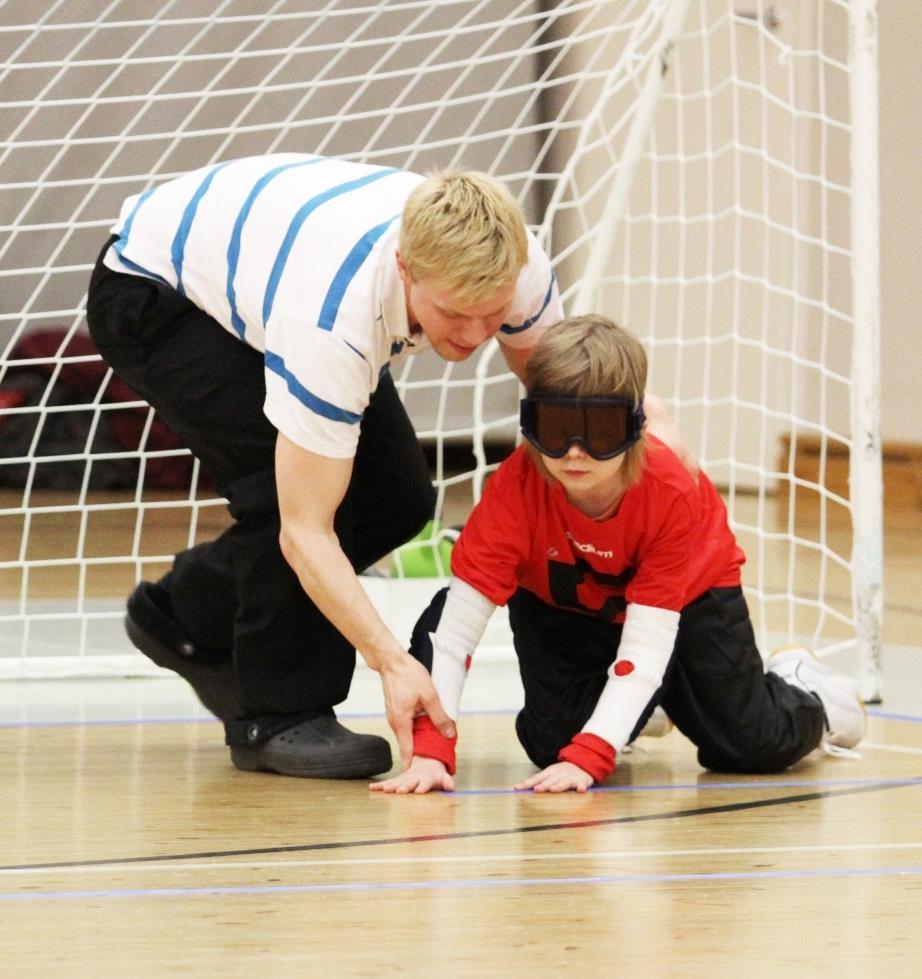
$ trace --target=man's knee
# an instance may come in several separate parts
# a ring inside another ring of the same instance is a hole
[[[389,507],[386,512],[386,522],[379,525],[379,531],[377,538],[380,542],[374,561],[407,543],[423,531],[429,521],[433,518],[436,501],[436,492],[428,480],[424,483],[406,484],[400,491],[400,502],[398,506]]]
[[[228,499],[228,509],[235,520],[239,521],[251,518],[256,518],[277,529],[280,523],[278,495],[274,471],[264,470],[239,477],[222,489]]]
[[[398,514],[398,519],[401,526],[401,531],[405,535],[405,541],[411,539],[421,532],[427,523],[433,518],[437,500],[437,495],[434,487],[428,477],[424,479],[418,479],[404,488],[403,505]]]

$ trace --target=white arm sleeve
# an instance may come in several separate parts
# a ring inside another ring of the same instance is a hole
[[[622,635],[616,659],[609,670],[609,677],[593,713],[583,728],[583,732],[594,734],[607,742],[618,752],[622,751],[645,707],[661,684],[673,650],[679,622],[679,612],[641,605],[630,604],[627,609]]]
[[[444,708],[453,721],[458,719],[461,694],[466,677],[468,662],[481,638],[491,615],[496,605],[467,583],[456,577],[451,577],[444,608],[435,633],[430,633],[433,651],[432,670],[432,680]]]

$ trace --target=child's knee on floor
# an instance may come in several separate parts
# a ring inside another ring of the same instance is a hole
[[[818,747],[822,734],[821,723],[814,737],[805,737],[795,740],[788,738],[770,738],[766,732],[754,727],[735,732],[733,738],[720,748],[701,746],[698,752],[699,763],[704,767],[714,771],[742,774],[775,774],[783,772]]]

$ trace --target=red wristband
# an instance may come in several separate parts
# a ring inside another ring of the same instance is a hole
[[[421,714],[414,718],[413,727],[414,755],[436,759],[445,764],[449,774],[454,775],[456,770],[456,754],[455,750],[457,738],[448,738],[439,731],[427,715]]]
[[[568,744],[558,753],[558,760],[571,762],[592,776],[596,782],[602,781],[615,770],[615,749],[603,739],[595,735],[581,732],[576,734]]]

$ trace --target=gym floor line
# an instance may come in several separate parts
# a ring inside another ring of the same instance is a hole
[[[904,787],[918,787],[922,782],[922,776],[905,779],[878,781],[849,787],[755,800],[645,814],[620,816],[602,819],[571,821],[447,833],[354,840],[342,840],[268,847],[199,851],[185,853],[106,858],[0,866],[1,872],[14,871],[66,869],[77,867],[106,866],[116,868],[131,864],[156,864],[167,861],[201,860],[214,857],[218,858],[341,850],[368,847],[439,842],[551,832],[663,821],[736,812],[802,803]]]
[[[880,852],[922,849],[922,841],[846,843],[776,846],[714,847],[604,850],[570,852],[501,854],[489,853],[413,856],[408,855],[383,857],[369,856],[346,858],[263,860],[254,861],[232,860],[225,862],[214,860],[198,863],[174,861],[140,865],[102,863],[91,865],[9,868],[0,870],[0,876],[22,876],[104,874],[116,867],[121,875],[133,872],[152,873],[224,872],[230,870],[272,870],[286,869],[374,867],[488,863],[492,865],[514,862],[524,864],[539,862],[597,862],[690,857],[697,858],[735,856],[777,856],[790,854]]]
[[[97,727],[196,724],[217,724],[221,722],[210,716],[178,717],[71,719],[35,721],[0,721],[0,730],[82,727]],[[889,712],[878,708],[867,707],[866,712],[868,717],[922,724],[922,715]],[[501,709],[483,709],[461,712],[461,719],[482,716],[515,716],[517,709]],[[336,713],[340,721],[355,720],[385,719],[384,712],[373,712],[348,712]]]
[[[274,895],[334,892],[402,891],[444,889],[508,887],[593,886],[620,884],[648,884],[732,881],[785,880],[833,878],[913,876],[922,875],[922,866],[777,870],[648,874],[606,875],[576,877],[514,878],[510,879],[478,878],[459,880],[389,882],[345,882],[341,883],[243,886],[197,886],[186,888],[122,888],[79,891],[15,892],[0,892],[0,902],[144,898],[252,895]]]

